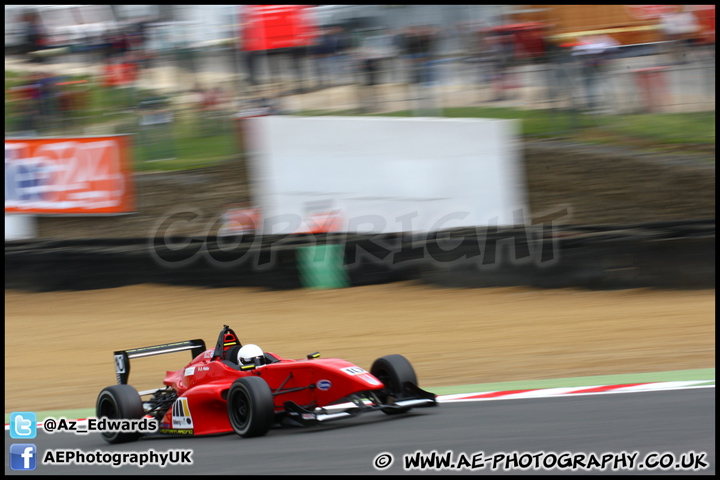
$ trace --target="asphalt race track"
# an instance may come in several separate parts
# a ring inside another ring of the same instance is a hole
[[[656,460],[665,454],[672,454],[677,461],[687,452],[706,453],[701,459],[708,465],[704,470],[606,470],[602,473],[692,473],[715,474],[715,388],[698,388],[672,391],[593,395],[569,397],[446,403],[436,408],[414,410],[407,415],[389,416],[376,412],[312,429],[296,428],[273,429],[263,438],[245,439],[232,435],[191,439],[149,439],[130,444],[108,445],[97,434],[79,435],[67,433],[46,434],[39,428],[38,437],[29,441],[12,440],[6,430],[6,447],[13,443],[35,443],[40,459],[51,449],[76,449],[86,452],[165,452],[171,449],[191,449],[193,464],[188,466],[124,466],[120,468],[104,465],[47,466],[39,461],[35,471],[14,472],[9,468],[9,448],[6,448],[5,473],[22,475],[43,474],[91,475],[126,474],[378,474],[419,473],[403,469],[403,455],[417,452],[443,454],[450,450],[454,461],[464,454],[469,458],[481,450],[487,466],[476,471],[443,469],[425,471],[439,474],[470,473],[550,473],[545,470],[491,468],[494,454],[517,452],[516,459],[519,464],[524,454],[551,453],[594,454],[599,458],[608,453],[638,452],[636,465],[653,452],[658,452]],[[380,453],[390,453],[394,458],[390,466],[380,472],[374,468],[373,462]],[[599,470],[556,470],[551,473],[598,473]]]

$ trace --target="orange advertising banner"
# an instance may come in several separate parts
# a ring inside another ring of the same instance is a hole
[[[126,135],[109,136],[53,138],[5,138],[5,213],[79,215],[110,214],[129,213],[135,211],[135,190],[131,159],[131,137]]]

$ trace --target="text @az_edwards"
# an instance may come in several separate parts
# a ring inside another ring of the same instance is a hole
[[[64,418],[56,419],[52,418],[48,418],[43,421],[43,428],[47,433],[64,432],[70,432],[78,434],[86,434],[92,432],[123,432],[154,433],[158,431],[159,426],[156,420],[151,418],[133,419],[109,419],[104,417],[100,418],[90,417],[83,421],[71,420]]]

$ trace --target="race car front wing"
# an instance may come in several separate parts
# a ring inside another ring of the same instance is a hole
[[[381,403],[373,392],[350,395],[347,402],[326,407],[311,410],[301,406],[294,402],[288,401],[284,403],[284,408],[288,417],[304,426],[311,426],[334,420],[351,417],[363,413],[381,410],[388,413],[405,411],[411,408],[437,406],[436,395],[421,389],[414,384],[409,383],[405,384],[405,391],[411,391],[413,395],[412,399],[405,396],[401,399],[395,399],[388,397],[387,403]]]

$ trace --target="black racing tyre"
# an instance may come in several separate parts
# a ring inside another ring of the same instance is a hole
[[[263,378],[252,376],[254,377],[241,377],[234,381],[228,392],[227,399],[228,417],[235,433],[245,438],[265,435],[274,422],[274,403],[272,391]]]
[[[129,385],[121,384],[107,387],[100,392],[96,404],[96,415],[98,418],[105,417],[109,419],[142,419],[144,415],[142,400],[136,389]],[[141,438],[144,434],[136,432],[101,432],[102,437],[108,442],[112,444],[122,443],[135,441]]]
[[[383,403],[387,403],[389,397],[396,399],[403,396],[403,385],[408,382],[418,385],[416,374],[410,362],[404,357],[400,355],[395,354],[382,357],[376,360],[371,367],[370,373],[383,383],[385,388],[378,392],[379,400]],[[381,409],[385,414],[394,414],[407,412],[411,407],[400,409],[395,408]]]

